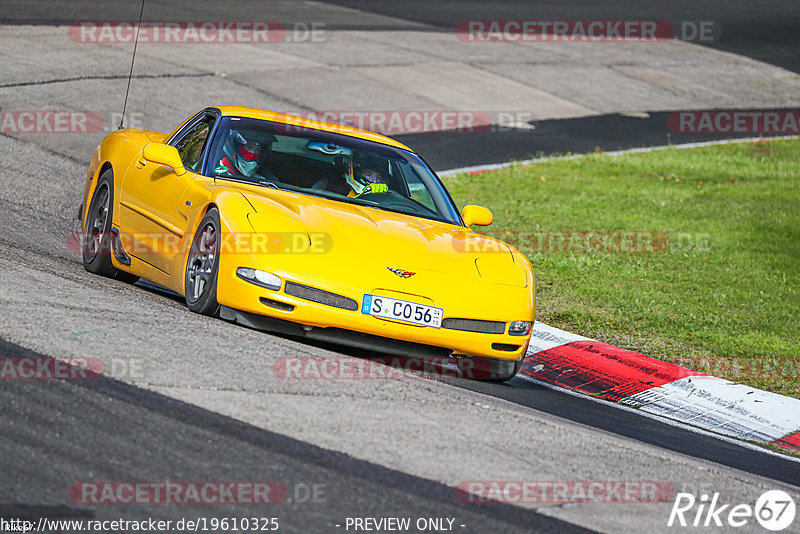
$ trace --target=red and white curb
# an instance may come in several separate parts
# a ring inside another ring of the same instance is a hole
[[[598,398],[620,403],[646,413],[677,421],[715,433],[747,441],[773,445],[792,451],[800,451],[800,400],[768,392],[695,371],[536,322],[524,364],[520,372],[531,377]]]

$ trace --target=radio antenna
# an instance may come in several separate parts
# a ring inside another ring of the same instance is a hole
[[[139,19],[136,29],[135,40],[129,75],[127,85],[120,123],[118,129],[122,129],[123,127],[124,120],[128,97],[134,65],[135,57],[143,14],[145,0],[142,0]]]

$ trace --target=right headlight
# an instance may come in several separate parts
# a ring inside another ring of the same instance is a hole
[[[513,321],[509,327],[509,334],[515,336],[524,336],[531,332],[532,322],[528,321]]]

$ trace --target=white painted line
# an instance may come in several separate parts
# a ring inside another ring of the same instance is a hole
[[[644,153],[669,149],[687,149],[707,146],[732,144],[767,141],[777,140],[798,139],[800,136],[778,136],[774,137],[757,137],[700,142],[650,147],[644,147],[598,153],[601,155],[616,156],[634,153]],[[524,166],[554,160],[569,160],[596,154],[594,153],[583,153],[564,156],[548,156],[518,161],[465,167],[446,170],[436,172],[441,178],[461,173],[484,172],[516,166]]]

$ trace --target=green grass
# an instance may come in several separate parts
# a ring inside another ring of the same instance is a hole
[[[665,150],[619,156],[592,154],[571,159],[557,159],[475,175],[460,174],[444,180],[459,205],[474,203],[490,207],[496,222],[484,232],[518,245],[534,265],[537,282],[537,319],[564,329],[691,368],[786,395],[800,397],[800,281],[800,140],[792,140]],[[659,231],[670,238],[668,249],[652,253],[583,253],[573,246],[570,252],[543,252],[535,239],[535,232],[608,231]]]

